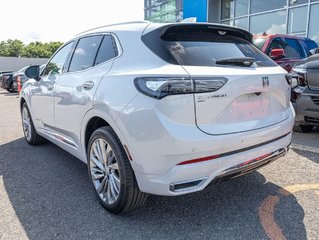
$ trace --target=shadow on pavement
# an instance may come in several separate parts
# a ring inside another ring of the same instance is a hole
[[[4,92],[0,92],[0,95],[9,96],[19,96],[19,94],[17,93]]]
[[[295,149],[293,149],[293,151],[302,156],[306,158],[315,163],[319,164],[319,160],[318,155],[317,153],[310,152],[310,151]]]
[[[270,182],[265,182],[265,178],[258,171],[231,181],[224,182],[197,193],[176,197],[150,196],[145,206],[129,213],[116,216],[108,213],[101,207],[96,199],[88,177],[86,165],[59,148],[50,143],[35,147],[29,146],[22,138],[0,146],[0,175],[2,175],[6,191],[13,207],[29,239],[164,239],[268,239],[260,223],[258,208],[265,198],[270,195],[275,195],[280,187]],[[278,204],[275,210],[275,219],[283,231],[287,239],[306,239],[306,232],[304,224],[304,211],[293,196],[287,196],[283,204]]]

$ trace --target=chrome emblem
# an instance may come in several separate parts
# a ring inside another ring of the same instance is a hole
[[[269,87],[270,83],[269,82],[269,77],[262,77],[262,86],[263,88],[268,87]]]

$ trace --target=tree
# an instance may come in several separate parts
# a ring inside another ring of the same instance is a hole
[[[22,41],[18,40],[12,40],[10,39],[6,41],[2,41],[0,44],[0,55],[3,56],[8,56],[17,57],[21,56],[24,48],[24,45]]]
[[[52,56],[57,49],[64,43],[61,42],[57,42],[43,43],[38,41],[34,42],[32,42],[28,45],[24,45],[22,41],[18,40],[13,40],[9,39],[9,40],[0,42],[0,56],[22,57],[44,58],[48,58]]]

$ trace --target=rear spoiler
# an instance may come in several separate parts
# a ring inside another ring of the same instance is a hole
[[[203,23],[177,23],[171,24],[166,26],[161,33],[160,36],[162,40],[178,40],[178,34],[183,34],[183,38],[185,41],[185,34],[189,34],[189,37],[192,38],[191,40],[202,37],[204,33],[206,38],[210,34],[217,36],[228,36],[237,37],[245,40],[252,43],[253,35],[249,32],[243,29],[226,25],[217,24]]]

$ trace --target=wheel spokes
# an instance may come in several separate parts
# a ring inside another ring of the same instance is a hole
[[[91,177],[93,181],[96,190],[99,196],[105,203],[112,204],[116,201],[119,195],[120,191],[121,181],[120,183],[119,166],[116,157],[111,146],[102,138],[97,138],[91,146],[90,155],[90,167]]]
[[[93,162],[95,166],[99,168],[104,174],[105,172],[105,168],[104,164],[99,161],[97,157],[93,156],[91,156],[91,162]]]

